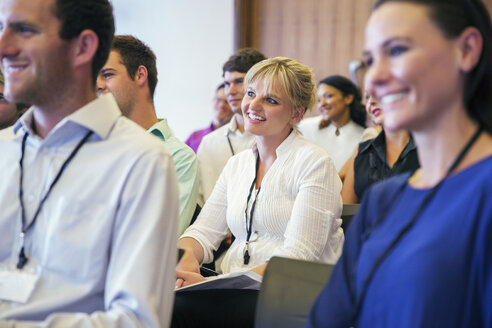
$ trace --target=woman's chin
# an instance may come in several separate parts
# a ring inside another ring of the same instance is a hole
[[[386,118],[385,120],[381,122],[381,126],[383,126],[384,130],[390,132],[395,132],[401,130],[406,130],[408,129],[406,125],[401,122],[394,120],[388,119]]]

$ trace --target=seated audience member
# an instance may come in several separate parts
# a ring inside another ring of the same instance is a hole
[[[111,91],[118,105],[124,115],[161,139],[171,153],[177,173],[179,188],[179,196],[180,202],[178,235],[181,235],[190,224],[197,203],[198,187],[198,169],[196,156],[190,148],[177,138],[173,134],[165,119],[158,119],[154,107],[153,98],[157,80],[156,57],[150,48],[141,41],[132,36],[127,35],[115,36],[108,60],[99,73],[97,81],[97,92],[101,95]]]
[[[122,116],[112,95],[97,98],[95,87],[97,75],[108,56],[114,33],[114,20],[109,0],[11,0],[0,2],[0,42],[1,68],[5,75],[4,95],[9,102],[33,104],[11,129],[0,130],[0,327],[165,327],[169,326],[175,280],[174,274],[177,252],[178,197],[176,175],[170,154],[157,139],[149,135],[133,122]]]
[[[340,217],[342,205],[340,195],[341,183],[331,159],[323,149],[309,142],[297,133],[294,127],[315,102],[315,86],[311,70],[298,61],[282,57],[276,57],[258,63],[249,70],[244,80],[245,94],[242,105],[245,130],[254,135],[256,143],[252,149],[246,150],[231,158],[225,167],[209,199],[206,203],[197,220],[180,238],[178,246],[186,251],[177,269],[177,287],[185,286],[205,280],[199,273],[199,264],[212,261],[212,251],[217,248],[227,232],[232,231],[236,238],[226,253],[222,263],[223,273],[252,270],[262,276],[271,256],[280,256],[331,263],[335,263],[340,255],[343,236]],[[203,304],[206,308],[191,308],[189,303],[179,298],[193,299],[195,293],[177,294],[177,304],[181,301],[185,307],[175,306],[173,323],[178,326],[184,322],[191,325],[210,324],[234,327],[239,323],[252,322],[254,315],[247,306],[237,322],[224,322],[221,313],[236,308],[242,309],[240,301],[235,298],[229,301],[231,309],[218,308],[213,311],[215,296],[223,301],[222,292],[210,291],[209,304]]]
[[[367,91],[383,106],[385,131],[409,130],[417,147],[421,167],[413,173],[401,174],[374,185],[366,192],[357,214],[348,229],[342,255],[335,267],[330,280],[311,310],[307,327],[492,327],[492,135],[492,28],[487,9],[480,0],[377,0],[367,25],[364,57],[369,66],[365,78]]]
[[[419,168],[417,151],[412,138],[408,132],[404,130],[398,131],[385,130],[383,129],[376,138],[360,143],[350,160],[348,168],[342,189],[342,199],[344,204],[351,203],[359,203],[365,191],[371,184],[395,175],[407,172],[412,172]],[[372,96],[367,96],[366,109],[367,114],[376,126],[383,126],[384,118],[384,112]]]
[[[361,102],[361,94],[357,87],[348,79],[342,76],[334,75],[324,79],[319,83],[317,93],[318,107],[322,115],[305,119],[299,125],[299,129],[305,138],[325,149],[334,161],[337,172],[340,171],[345,163],[350,157],[358,143],[364,130],[365,118],[365,114],[364,107]]]
[[[17,103],[19,104],[11,103],[5,98],[3,93],[4,91],[4,77],[2,72],[0,70],[0,130],[1,130],[13,125],[18,119],[27,109],[29,106],[25,104]]]
[[[367,69],[367,68],[363,60],[359,59],[353,59],[349,64],[350,78],[353,83],[361,90],[364,90],[363,82],[365,73]]]
[[[366,111],[366,118],[365,125],[366,127],[360,137],[359,143],[373,139],[377,137],[382,130],[382,126],[375,124],[372,115]],[[339,171],[339,175],[341,179],[343,184],[345,184],[345,179],[349,168],[353,166],[353,162],[356,155],[358,151],[358,146],[350,158],[345,163]],[[366,96],[366,103],[367,101],[367,94]],[[367,104],[366,107],[367,110]],[[342,198],[343,201],[343,195]],[[343,191],[343,186],[342,189]]]
[[[232,119],[233,113],[227,101],[224,90],[226,84],[222,83],[216,88],[216,93],[214,99],[214,116],[212,121],[209,127],[193,132],[186,141],[185,143],[196,152],[201,142],[202,138],[206,135],[228,123]]]
[[[245,91],[243,85],[243,79],[249,69],[255,64],[265,59],[264,55],[255,49],[245,48],[238,51],[231,56],[229,58],[223,66],[224,88],[225,95],[234,115],[229,123],[204,137],[198,149],[197,154],[199,166],[200,186],[198,200],[199,205],[203,205],[210,195],[221,173],[229,158],[242,151],[250,148],[254,142],[254,136],[244,130],[244,121],[241,110],[241,104]]]
[[[363,60],[357,59],[353,59],[349,64],[350,77],[352,82],[357,86],[359,90],[364,90],[364,76],[367,69],[366,65]],[[371,115],[367,114],[365,124],[366,128],[362,134],[359,141],[360,142],[366,141],[374,138],[378,135],[381,130],[381,126],[378,125],[373,122]]]

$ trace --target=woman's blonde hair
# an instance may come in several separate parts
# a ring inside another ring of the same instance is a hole
[[[316,101],[316,85],[314,81],[314,76],[311,69],[300,62],[294,59],[283,57],[274,57],[259,62],[249,69],[244,79],[245,88],[261,79],[264,83],[264,87],[269,93],[272,89],[277,78],[280,85],[281,89],[291,102],[292,110],[303,107],[306,112],[313,107]]]

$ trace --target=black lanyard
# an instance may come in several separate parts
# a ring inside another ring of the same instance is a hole
[[[50,194],[53,188],[60,178],[65,169],[83,145],[86,142],[93,132],[89,131],[76,146],[63,164],[49,187],[47,192],[41,200],[35,213],[33,218],[27,227],[26,225],[25,210],[23,199],[23,161],[25,153],[25,149],[28,133],[26,132],[22,140],[21,153],[21,157],[19,161],[20,171],[19,194],[19,200],[21,208],[21,215],[22,229],[20,234],[21,244],[21,248],[17,265],[18,270],[24,267],[28,260],[25,254],[24,248],[25,244],[25,237],[27,233],[34,224],[41,210],[43,205]]]
[[[259,167],[259,153],[257,153],[255,173],[255,177],[251,184],[249,193],[247,199],[245,211],[245,219],[246,229],[247,235],[245,248],[243,253],[244,257],[244,265],[248,265],[250,260],[249,247],[249,242],[252,232],[252,226],[253,216],[258,195],[260,193],[261,187],[257,190],[255,197],[251,206],[250,214],[248,219],[247,211],[249,202],[251,198],[253,190],[255,186],[257,179]]]
[[[377,270],[383,262],[404,236],[413,226],[423,211],[433,198],[447,177],[453,172],[463,159],[480,135],[483,130],[483,126],[480,126],[461,151],[453,163],[447,171],[446,175],[440,180],[438,184],[434,186],[426,196],[411,219],[402,229],[386,250],[375,260],[373,265],[369,271],[369,273],[363,284],[358,299],[355,294],[355,274],[351,274],[347,281],[352,282],[352,286],[349,286],[352,296],[352,300],[356,301],[351,325],[355,327],[356,322],[366,295],[369,286]],[[369,239],[369,236],[375,229],[386,217],[390,207],[387,207],[378,218],[365,235],[365,240]],[[397,197],[401,194],[407,183],[403,183],[389,204],[393,204]]]
[[[226,135],[227,139],[232,155],[233,157],[235,154],[232,144],[230,140],[229,134],[229,130]]]

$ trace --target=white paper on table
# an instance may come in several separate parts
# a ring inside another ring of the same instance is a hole
[[[209,277],[205,281],[201,282],[188,286],[177,289],[176,292],[197,290],[216,289],[248,289],[259,290],[261,286],[262,276],[254,272],[250,271],[246,271],[244,272],[235,272],[226,274],[222,274],[217,276]]]

